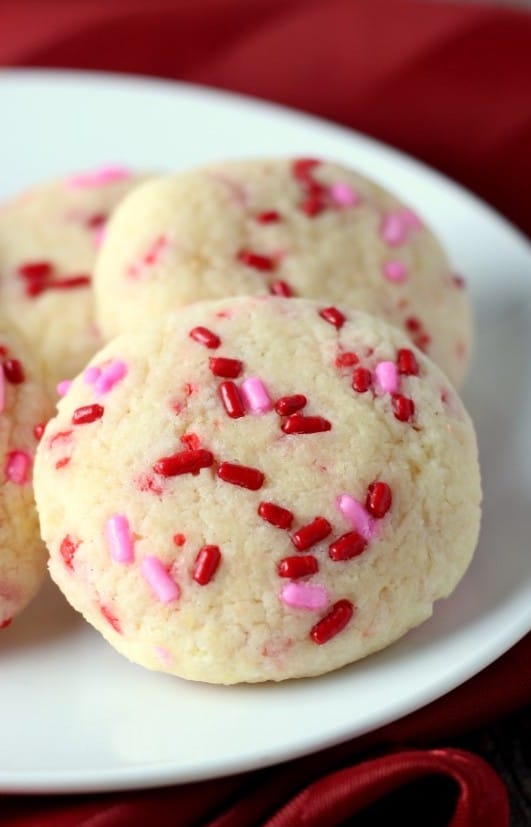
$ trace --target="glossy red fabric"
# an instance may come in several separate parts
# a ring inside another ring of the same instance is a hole
[[[370,134],[423,159],[477,192],[526,231],[531,233],[531,14],[522,10],[419,0],[115,0],[0,0],[0,66],[33,66],[100,69],[168,77],[237,90],[309,111]],[[92,796],[46,797],[0,796],[0,824],[9,827],[140,827],[162,825],[184,827],[332,827],[355,819],[368,805],[402,786],[430,775],[451,778],[456,794],[451,827],[507,827],[509,818],[506,793],[496,773],[477,756],[443,746],[452,738],[527,705],[531,699],[531,640],[529,636],[491,667],[440,700],[377,732],[282,766],[230,778],[173,788]],[[396,823],[408,823],[408,812],[396,812]]]
[[[349,768],[325,777],[301,792],[267,822],[266,827],[291,827],[298,823],[304,823],[305,827],[333,827],[342,823],[349,817],[373,802],[375,798],[390,792],[400,785],[430,774],[447,773],[457,784],[459,791],[454,813],[449,827],[463,827],[467,825],[486,823],[501,824],[508,819],[507,804],[501,791],[499,779],[488,765],[469,753],[459,750],[441,749],[428,751],[407,751],[359,764],[354,772]]]

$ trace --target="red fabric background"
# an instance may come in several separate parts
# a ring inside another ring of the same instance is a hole
[[[312,112],[387,141],[436,167],[475,191],[529,233],[531,226],[531,15],[524,11],[423,0],[112,0],[18,0],[0,3],[0,65],[100,69],[168,77],[237,90]],[[37,797],[0,796],[0,824],[12,827],[143,827],[147,824],[222,827],[286,827],[340,824],[379,797],[412,780],[437,774],[454,779],[458,793],[451,827],[505,827],[508,823],[507,797],[499,779],[479,757],[443,746],[452,738],[527,705],[531,699],[531,637],[527,638],[491,667],[439,701],[375,733],[287,765],[236,777],[163,790],[97,796]],[[406,823],[407,814],[397,813],[397,823]]]

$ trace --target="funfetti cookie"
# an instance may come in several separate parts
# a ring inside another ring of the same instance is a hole
[[[141,179],[124,167],[108,166],[90,172],[73,175],[61,180],[35,187],[0,207],[0,299],[4,313],[23,333],[42,362],[43,374],[49,388],[53,390],[58,381],[74,376],[101,345],[101,338],[95,321],[91,282],[96,255],[103,238],[108,217],[117,204]]]
[[[192,305],[161,318],[153,326],[117,338],[99,353],[62,399],[38,449],[35,482],[42,532],[50,553],[50,573],[73,606],[121,653],[144,666],[192,679],[217,683],[251,682],[317,675],[342,666],[386,646],[431,615],[434,601],[449,594],[466,570],[476,543],[480,516],[480,484],[474,428],[446,376],[397,329],[363,313],[296,299],[242,297]]]
[[[27,346],[4,319],[0,318],[0,617],[0,651],[1,647],[1,632],[28,603],[38,590],[46,571],[46,550],[41,540],[32,487],[33,459],[38,441],[53,410],[53,406],[36,379],[34,361],[30,357]]]
[[[128,196],[112,218],[97,266],[95,280],[98,317],[106,339],[126,330],[136,330],[151,318],[192,301],[244,294],[270,294],[313,298],[326,303],[362,309],[386,319],[406,331],[414,343],[442,367],[457,387],[461,384],[467,368],[471,336],[470,306],[462,279],[453,276],[449,261],[436,238],[418,215],[380,187],[354,171],[335,164],[306,159],[281,159],[229,162],[153,180]]]

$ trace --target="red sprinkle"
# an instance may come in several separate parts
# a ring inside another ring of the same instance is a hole
[[[142,260],[144,264],[149,265],[153,265],[159,256],[160,256],[161,252],[167,244],[167,239],[163,236],[158,236],[152,243],[144,256]]]
[[[88,275],[82,274],[80,275],[69,276],[58,279],[53,279],[52,281],[46,282],[45,287],[47,289],[66,289],[77,288],[75,287],[90,285],[91,281],[91,277]]]
[[[296,579],[310,575],[315,574],[319,569],[318,561],[313,555],[300,555],[298,556],[292,556],[284,558],[279,562],[278,569],[279,576],[294,579]]]
[[[43,423],[39,423],[34,426],[33,431],[34,436],[37,441],[40,441],[42,437],[47,423],[45,422]]]
[[[409,398],[399,394],[394,394],[392,397],[392,405],[395,418],[400,421],[407,422],[413,418],[415,411],[414,402]]]
[[[421,331],[422,327],[421,323],[418,318],[414,317],[410,317],[405,320],[405,328],[411,333],[416,333]]]
[[[201,442],[199,436],[195,433],[188,433],[180,436],[180,441],[187,446],[188,450],[196,450],[200,448]]]
[[[362,367],[358,367],[353,371],[352,382],[352,386],[355,391],[359,393],[363,393],[369,390],[372,384],[372,375],[370,370]]]
[[[104,408],[98,404],[91,404],[76,409],[73,414],[72,419],[72,424],[74,425],[89,424],[101,418],[104,412]]]
[[[180,533],[177,533],[173,535],[173,542],[177,547],[181,547],[185,544],[186,540],[186,538],[184,534]]]
[[[261,518],[273,525],[282,529],[290,529],[292,524],[294,515],[290,510],[281,507],[273,503],[264,501],[258,505],[258,513]]]
[[[49,441],[50,449],[54,446],[56,442],[69,442],[72,435],[72,429],[67,431],[61,431],[56,433],[50,437]]]
[[[86,224],[89,228],[94,229],[98,229],[103,226],[106,222],[108,217],[105,213],[96,213],[88,217]]]
[[[409,349],[404,348],[397,351],[397,364],[398,372],[403,375],[418,375],[419,369],[417,361],[413,352]]]
[[[2,368],[7,381],[14,385],[21,384],[25,381],[25,372],[22,363],[17,359],[6,359],[2,364]]]
[[[173,455],[161,458],[153,465],[153,471],[166,477],[176,476],[188,473],[197,474],[203,468],[212,466],[214,459],[213,454],[209,451],[204,449],[181,451]]]
[[[309,193],[302,203],[300,205],[300,209],[309,217],[313,217],[321,213],[326,208],[321,193]]]
[[[314,217],[323,211],[326,206],[326,189],[313,176],[313,171],[320,163],[317,159],[302,158],[294,161],[292,165],[292,172],[294,176],[299,182],[302,187],[305,194],[303,201],[299,204],[299,208],[309,217]]]
[[[264,474],[259,470],[254,468],[226,462],[222,462],[217,470],[218,477],[226,482],[251,490],[256,490],[260,489],[264,482]]]
[[[310,631],[310,637],[316,644],[321,645],[327,642],[343,630],[347,625],[351,619],[354,613],[354,608],[352,604],[349,600],[343,599],[334,604],[328,614],[315,624]]]
[[[192,576],[195,581],[200,585],[206,585],[211,581],[218,567],[221,560],[221,553],[219,547],[214,545],[206,545],[199,550],[194,565]]]
[[[414,338],[414,343],[421,351],[425,352],[427,348],[431,341],[431,336],[424,331]]]
[[[293,290],[287,282],[280,280],[271,283],[270,288],[270,293],[273,295],[289,298],[287,297],[293,297]]]
[[[35,297],[48,290],[52,289],[65,290],[88,285],[92,282],[90,276],[86,275],[76,275],[58,279],[40,278],[33,278],[28,280],[25,289],[26,294],[31,297]]]
[[[390,486],[386,483],[381,481],[375,481],[368,486],[365,507],[368,512],[376,519],[380,519],[384,517],[391,507],[392,503],[392,494]]]
[[[304,416],[298,413],[295,413],[287,418],[283,423],[281,427],[283,432],[287,434],[307,434],[327,431],[331,430],[332,424],[327,420],[320,416]]]
[[[0,629],[4,629],[8,627],[9,627],[12,622],[12,618],[8,618],[0,622]]]
[[[332,532],[332,526],[325,518],[318,516],[310,523],[297,530],[291,537],[293,543],[298,551],[304,551],[327,537]]]
[[[283,416],[288,416],[302,409],[307,403],[307,398],[302,394],[297,394],[290,396],[280,397],[275,404],[275,410],[278,415]]]
[[[210,349],[216,349],[220,346],[221,342],[220,338],[214,333],[205,327],[199,326],[194,328],[189,332],[189,336],[196,341]]]
[[[100,604],[100,610],[102,615],[117,633],[122,634],[122,629],[119,621],[117,617],[113,614],[111,610],[104,606]]]
[[[70,463],[71,457],[63,457],[56,462],[55,467],[58,470],[64,467]]]
[[[263,224],[267,224],[279,222],[281,218],[280,214],[274,210],[270,210],[268,211],[264,211],[260,213],[256,216],[256,221]]]
[[[272,257],[256,253],[246,249],[242,249],[237,253],[237,258],[242,264],[264,272],[273,271],[276,267],[276,262]]]
[[[139,475],[135,481],[136,487],[143,492],[150,492],[158,496],[162,494],[164,490],[160,483],[155,480],[153,476],[147,473],[144,473]]]
[[[47,261],[37,261],[33,262],[29,262],[20,266],[17,271],[22,278],[29,279],[44,279],[51,275],[53,271],[53,267],[51,263]]]
[[[42,280],[31,280],[26,284],[25,288],[25,292],[27,296],[31,297],[35,297],[44,292],[46,288],[46,282]]]
[[[220,377],[235,379],[240,375],[243,366],[241,361],[239,360],[223,357],[209,357],[209,367],[213,375]]]
[[[356,532],[352,531],[345,534],[329,545],[329,555],[332,560],[337,561],[341,561],[348,560],[360,555],[364,551],[367,546],[367,542],[365,538]]]
[[[319,315],[326,321],[334,326],[338,329],[342,327],[346,320],[346,319],[342,312],[336,308],[331,306],[323,309],[319,311]]]
[[[405,328],[412,336],[415,345],[424,352],[431,341],[431,338],[424,328],[422,323],[417,317],[408,317],[404,323]]]
[[[53,273],[53,266],[48,262],[43,261],[39,262],[29,263],[18,268],[18,274],[25,282],[25,291],[27,295],[33,295],[34,290],[41,292],[45,283]]]
[[[322,163],[319,160],[311,158],[302,158],[294,161],[292,165],[292,172],[295,178],[304,182],[311,180],[310,172]]]
[[[80,544],[80,541],[76,541],[71,538],[70,535],[66,535],[63,539],[60,545],[60,553],[67,568],[73,570],[73,558]]]
[[[239,418],[245,416],[245,407],[239,391],[234,382],[230,381],[226,381],[219,384],[218,391],[223,405],[229,417],[234,418]]]
[[[339,354],[336,358],[335,363],[336,367],[351,367],[359,362],[359,358],[356,353],[352,352],[344,352]]]

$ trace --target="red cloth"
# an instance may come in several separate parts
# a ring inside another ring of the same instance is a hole
[[[416,0],[183,0],[21,0],[0,4],[0,65],[92,68],[164,76],[238,90],[310,111],[380,138],[421,158],[474,190],[530,233],[531,229],[531,17],[526,11]],[[457,794],[451,827],[506,827],[509,818],[506,794],[497,774],[476,755],[445,747],[449,739],[525,706],[531,699],[531,640],[530,635],[495,664],[442,699],[374,733],[280,767],[200,784],[160,790],[73,797],[36,797],[0,796],[0,824],[10,827],[138,827],[162,824],[183,827],[314,827],[339,825],[374,801],[413,780],[439,775],[453,780]],[[396,823],[406,822],[408,815],[396,812]]]

